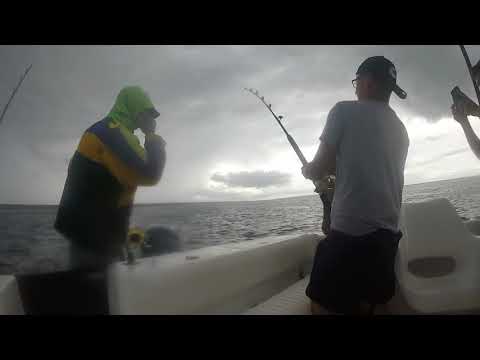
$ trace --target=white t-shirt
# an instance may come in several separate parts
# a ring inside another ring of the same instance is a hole
[[[329,113],[326,125],[320,139],[336,149],[336,183],[331,215],[331,228],[351,235],[358,236],[380,229],[387,229],[398,232],[398,223],[402,201],[402,193],[404,182],[404,168],[408,151],[409,141],[408,134],[403,124],[388,104],[377,101],[345,101],[337,103]]]

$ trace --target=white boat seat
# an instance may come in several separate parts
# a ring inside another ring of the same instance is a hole
[[[475,236],[470,232],[457,214],[454,208],[447,199],[437,199],[420,203],[405,203],[402,209],[401,228],[403,235],[400,244],[396,264],[396,271],[400,289],[408,305],[420,313],[459,313],[480,308],[480,238]]]
[[[304,293],[310,277],[306,277],[264,302],[250,309],[242,315],[310,315],[310,300]]]

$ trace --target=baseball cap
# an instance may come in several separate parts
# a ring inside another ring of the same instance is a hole
[[[404,99],[407,97],[407,93],[397,85],[397,74],[396,69],[393,63],[389,60],[382,56],[374,56],[368,58],[364,61],[362,63],[357,70],[356,75],[366,74],[367,73],[373,76],[377,80],[391,86],[393,91],[399,98]]]

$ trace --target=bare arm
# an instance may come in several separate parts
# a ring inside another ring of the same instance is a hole
[[[302,172],[304,176],[308,179],[315,180],[319,180],[323,178],[328,175],[334,175],[336,167],[336,154],[334,148],[325,142],[323,140],[320,144],[315,156],[312,161],[302,168]]]
[[[461,123],[462,128],[464,132],[470,147],[478,159],[480,159],[480,140],[476,135],[473,130],[468,120],[467,118],[467,120]]]
[[[302,172],[305,178],[310,179],[316,182],[323,179],[329,175],[335,175],[336,171],[336,160],[337,150],[340,144],[345,125],[346,118],[342,114],[342,105],[338,102],[330,111],[327,117],[326,124],[320,137],[320,144],[313,160],[302,168]]]
[[[453,105],[451,109],[455,120],[461,125],[466,137],[470,147],[477,158],[480,159],[480,139],[476,135],[473,130],[469,122],[465,109],[460,106]]]

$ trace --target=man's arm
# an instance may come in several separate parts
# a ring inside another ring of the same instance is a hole
[[[451,109],[455,120],[461,125],[466,137],[470,147],[477,158],[480,159],[480,139],[476,135],[473,130],[470,124],[464,108],[460,106],[453,105]]]
[[[321,142],[314,158],[312,161],[302,168],[302,172],[304,176],[308,179],[314,180],[320,180],[326,176],[335,174],[336,164],[336,156],[335,149],[330,145],[324,141]]]
[[[342,114],[342,103],[337,103],[330,111],[327,117],[326,124],[320,137],[321,142],[312,162],[311,162],[302,168],[302,172],[305,177],[314,181],[323,179],[326,176],[331,175],[335,175],[336,169],[336,157],[337,149],[341,140],[344,128],[344,122],[345,118]]]
[[[165,142],[161,137],[151,132],[145,136],[145,150],[141,147],[135,135],[123,130],[114,124],[110,124],[106,127],[100,127],[94,131],[93,138],[98,138],[102,149],[100,162],[116,177],[119,182],[126,186],[135,187],[140,185],[147,186],[151,186],[158,183],[162,175],[166,161]]]
[[[480,159],[480,140],[476,135],[473,130],[468,120],[467,118],[467,120],[461,123],[462,128],[464,132],[470,147],[478,159]]]

